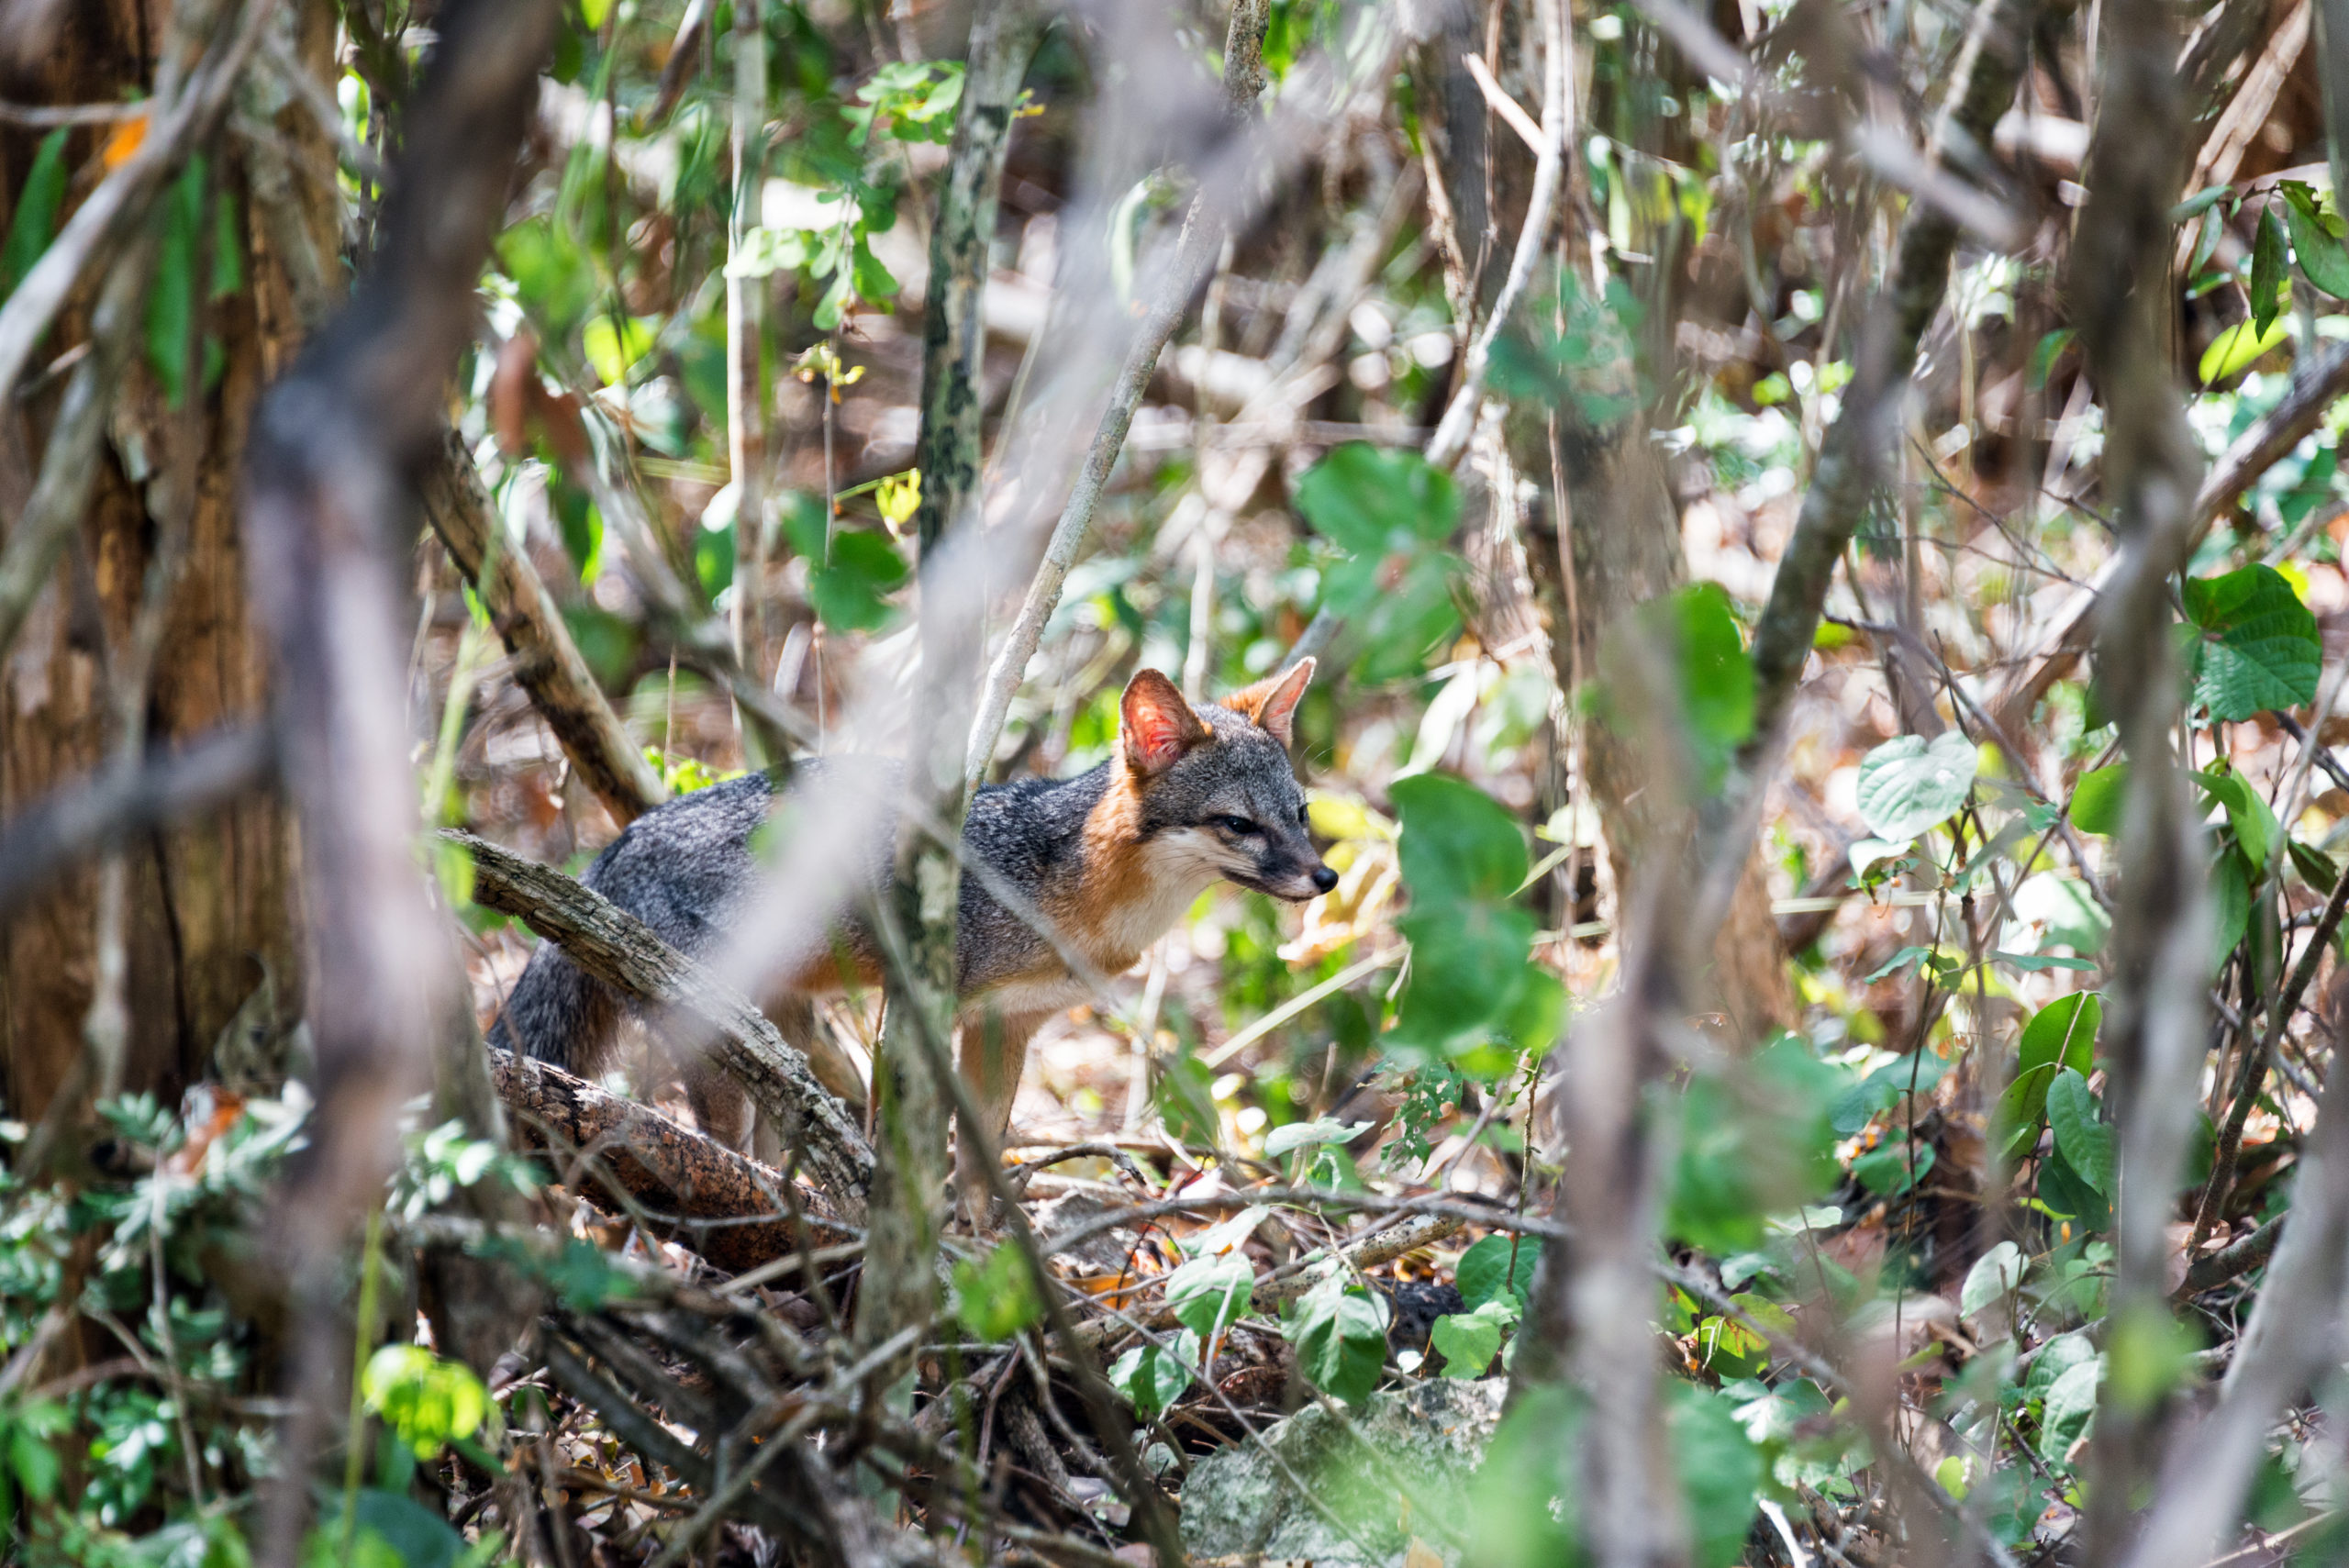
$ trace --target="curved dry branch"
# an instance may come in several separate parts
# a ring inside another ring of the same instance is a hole
[[[433,528],[466,578],[473,583],[506,647],[516,658],[515,677],[565,751],[576,771],[621,827],[667,798],[667,788],[628,732],[596,681],[526,554],[494,539],[490,498],[460,436],[448,431],[420,477],[424,508]]]
[[[873,1152],[847,1109],[820,1084],[804,1054],[785,1041],[756,1006],[698,963],[672,949],[635,917],[573,879],[466,833],[449,829],[442,836],[472,855],[475,869],[474,899],[483,906],[521,919],[541,937],[557,943],[581,970],[656,1009],[688,1014],[711,1030],[718,1057],[762,1108],[771,1115],[818,1186],[836,1199],[851,1220],[860,1220],[875,1168]]]

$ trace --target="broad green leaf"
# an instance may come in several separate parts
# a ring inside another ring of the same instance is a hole
[[[1197,1334],[1186,1329],[1181,1332],[1171,1350],[1151,1343],[1137,1346],[1122,1354],[1108,1371],[1108,1381],[1146,1416],[1154,1416],[1164,1410],[1184,1391],[1200,1360],[1200,1343]]]
[[[2034,1147],[2044,1111],[2048,1088],[2060,1067],[2050,1062],[2020,1071],[2002,1092],[1990,1119],[1994,1137],[2000,1141],[2003,1158],[2010,1162],[2022,1158]]]
[[[2288,319],[2278,318],[2263,333],[2250,321],[2240,322],[2222,330],[2205,350],[2197,367],[2200,384],[2207,386],[2233,378],[2288,339],[2291,328]]]
[[[1904,1140],[1887,1143],[1853,1160],[1851,1173],[1864,1186],[1879,1196],[1889,1198],[1904,1194],[1929,1173],[1937,1159],[1932,1144]]]
[[[2321,647],[2315,618],[2279,572],[2256,563],[2213,578],[2188,578],[2183,584],[2184,605],[2194,633],[2189,654],[2195,701],[2219,721],[2241,721],[2266,709],[2295,707],[2313,701],[2321,671]]]
[[[2072,1444],[2085,1435],[2095,1411],[2104,1362],[2100,1356],[2074,1363],[2062,1372],[2048,1388],[2043,1407],[2041,1456],[2051,1462],[2062,1462]]]
[[[1324,573],[1319,598],[1326,608],[1349,617],[1364,650],[1355,673],[1366,682],[1377,683],[1419,672],[1430,650],[1450,639],[1459,623],[1453,588],[1465,564],[1442,546],[1457,527],[1461,504],[1451,477],[1412,451],[1385,451],[1360,441],[1335,448],[1297,482],[1295,505],[1312,528],[1345,553]]]
[[[1298,1369],[1317,1388],[1350,1404],[1360,1402],[1375,1388],[1386,1360],[1386,1304],[1351,1283],[1350,1275],[1336,1271],[1300,1299],[1288,1332],[1297,1351]]]
[[[1166,1301],[1178,1320],[1203,1339],[1228,1329],[1248,1313],[1254,1283],[1253,1269],[1244,1255],[1235,1251],[1190,1259],[1167,1276],[1164,1288]]]
[[[2261,213],[2256,228],[2248,293],[2255,328],[2262,336],[2267,333],[2284,309],[2288,272],[2287,239],[2283,226],[2270,207]]]
[[[2306,185],[2299,182],[2286,182],[2279,187],[2285,199],[2287,223],[2296,258],[2305,277],[2319,290],[2336,298],[2349,298],[2349,247],[2325,227]]]
[[[1467,1379],[1482,1376],[1498,1352],[1503,1333],[1519,1320],[1519,1310],[1513,1301],[1504,1298],[1486,1301],[1471,1312],[1444,1315],[1435,1320],[1431,1329],[1431,1347],[1445,1357],[1444,1377]]]
[[[25,178],[5,242],[0,242],[0,299],[13,293],[51,243],[68,177],[64,156],[70,128],[60,127],[42,139]]]
[[[2082,831],[2105,836],[2117,835],[2121,825],[2127,793],[2129,763],[2118,762],[2084,773],[2075,786],[2070,806],[2071,821]]]
[[[1876,747],[1862,761],[1858,788],[1858,806],[1873,835],[1885,840],[1910,839],[1948,819],[1966,802],[1978,770],[1977,751],[1963,733],[1953,729],[1928,742],[1919,736],[1902,736]]]
[[[381,1415],[420,1460],[431,1458],[450,1440],[472,1436],[488,1413],[488,1396],[479,1378],[462,1363],[442,1360],[413,1343],[380,1347],[371,1357],[362,1373],[362,1392],[368,1408]]]
[[[1455,1269],[1455,1283],[1465,1306],[1472,1310],[1507,1295],[1521,1308],[1528,1303],[1539,1255],[1539,1243],[1531,1238],[1497,1234],[1481,1239],[1464,1252]]]
[[[827,542],[821,501],[807,505],[786,505],[783,510],[784,530],[794,550],[808,562],[807,594],[810,604],[829,630],[872,630],[886,622],[894,611],[886,597],[904,585],[909,573],[896,545],[881,530],[840,526]]]
[[[953,1270],[954,1311],[959,1325],[974,1338],[991,1343],[1001,1342],[1038,1320],[1044,1309],[1024,1257],[1018,1247],[1005,1245],[995,1248],[982,1261],[958,1260]]]
[[[1395,1032],[1403,1041],[1425,1049],[1442,1050],[1497,1018],[1520,993],[1537,922],[1530,911],[1482,901],[1414,908],[1395,924],[1411,944],[1411,973]]]
[[[1390,793],[1402,824],[1397,850],[1402,874],[1417,907],[1445,906],[1467,901],[1507,901],[1524,882],[1529,861],[1523,835],[1516,817],[1490,795],[1458,777],[1426,773],[1396,782]]]
[[[2068,1219],[2084,1231],[2109,1232],[2112,1224],[2111,1202],[2074,1169],[2059,1142],[2050,1155],[2042,1162],[2037,1173],[2036,1197],[2053,1214]],[[2087,1281],[2084,1285],[2094,1288],[2096,1282]]]
[[[2048,1090],[2047,1113],[2057,1145],[2072,1170],[2100,1196],[2113,1196],[2116,1156],[2114,1130],[2099,1119],[2098,1104],[2081,1073],[2067,1068],[2059,1071]]]
[[[1687,1384],[1675,1384],[1670,1391],[1665,1419],[1693,1539],[1692,1562],[1699,1568],[1728,1568],[1741,1561],[1756,1517],[1756,1498],[1765,1480],[1765,1458],[1739,1420],[1735,1400],[1721,1394]]]
[[[2022,1031],[2019,1048],[2018,1074],[2049,1063],[2068,1068],[2084,1076],[2093,1069],[2093,1047],[2101,1021],[2101,996],[2096,992],[2079,992],[2054,1000],[2035,1013]]]
[[[2213,767],[2193,775],[2210,804],[2221,806],[2248,865],[2263,878],[2274,846],[2281,835],[2281,828],[2267,803],[2249,781],[2231,768]]]
[[[657,339],[661,318],[654,317],[637,317],[616,319],[607,314],[591,317],[583,329],[583,350],[590,366],[607,386],[619,384],[632,365],[651,351]]]
[[[1834,1113],[1847,1087],[1844,1073],[1818,1060],[1805,1040],[1784,1035],[1749,1060],[1730,1062],[1692,1076],[1677,1105],[1678,1133],[1664,1220],[1667,1235],[1716,1254],[1728,1254],[1761,1244],[1769,1220],[1824,1195],[1836,1180]]]
[[[1970,1270],[1961,1290],[1960,1311],[1962,1316],[1972,1318],[1986,1307],[2009,1296],[2019,1285],[2025,1271],[2025,1261],[2019,1246],[2011,1240],[2001,1242],[1986,1251]]]
[[[1290,1123],[1273,1129],[1264,1138],[1263,1153],[1267,1160],[1276,1159],[1299,1148],[1320,1144],[1347,1142],[1375,1124],[1371,1122],[1347,1122],[1334,1118],[1325,1118],[1308,1122]]]
[[[1680,589],[1669,600],[1677,638],[1680,693],[1690,738],[1708,793],[1718,789],[1731,754],[1752,733],[1754,717],[1754,678],[1751,659],[1726,592],[1717,584],[1704,583]]]
[[[1460,500],[1451,477],[1413,450],[1384,450],[1361,440],[1335,447],[1297,481],[1295,495],[1297,508],[1316,530],[1356,556],[1380,557],[1424,544],[1440,544],[1450,538],[1460,518]]]

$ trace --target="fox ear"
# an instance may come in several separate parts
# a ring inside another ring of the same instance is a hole
[[[1128,762],[1145,776],[1162,772],[1210,735],[1208,728],[1165,675],[1156,670],[1143,669],[1133,676],[1120,699],[1121,738]]]
[[[1285,673],[1279,673],[1230,695],[1223,705],[1252,720],[1286,748],[1292,742],[1293,715],[1315,672],[1316,660],[1309,656]]]

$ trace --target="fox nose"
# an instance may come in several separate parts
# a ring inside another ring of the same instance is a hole
[[[1327,893],[1336,886],[1340,879],[1337,872],[1324,863],[1316,866],[1310,874],[1310,879],[1317,890],[1322,893]]]

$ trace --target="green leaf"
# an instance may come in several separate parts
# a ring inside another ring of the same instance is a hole
[[[2022,1158],[2034,1147],[2044,1111],[2048,1088],[2060,1067],[2052,1062],[2020,1071],[2001,1094],[1991,1118],[1992,1136],[2000,1142],[2003,1158],[2010,1162]]]
[[[2057,1146],[2074,1173],[2100,1196],[2109,1198],[2114,1195],[2116,1153],[2114,1130],[2099,1119],[2097,1102],[2082,1074],[2066,1067],[2059,1072],[2048,1090],[2047,1111]]]
[[[579,0],[581,17],[587,32],[594,33],[600,32],[614,5],[614,0]]]
[[[1164,1410],[1185,1390],[1200,1358],[1200,1344],[1197,1334],[1185,1329],[1171,1351],[1149,1342],[1128,1351],[1108,1371],[1110,1383],[1146,1416],[1154,1416]]]
[[[1858,788],[1858,806],[1873,835],[1885,840],[1909,840],[1948,819],[1966,802],[1978,770],[1977,750],[1964,734],[1953,728],[1929,742],[1917,736],[1900,736],[1876,748],[1862,761]]]
[[[2175,223],[2182,223],[2216,206],[2229,196],[2232,187],[2225,183],[2205,188],[2184,199],[2171,209],[2168,218]]]
[[[5,242],[0,242],[0,299],[13,293],[54,239],[57,217],[68,182],[64,155],[70,128],[60,127],[42,139],[25,178]]]
[[[2280,188],[2286,206],[2286,220],[2296,259],[2304,276],[2319,290],[2336,298],[2349,298],[2349,246],[2325,228],[2308,186],[2299,182],[2285,182]]]
[[[206,161],[193,157],[161,198],[165,225],[146,305],[144,339],[148,360],[173,408],[182,407],[188,394],[191,367],[191,337],[197,304],[197,264],[203,231]]]
[[[2050,331],[2042,337],[2034,349],[2030,369],[2029,385],[2035,391],[2043,388],[2054,370],[2056,361],[2076,338],[2076,328],[2064,328]]]
[[[1447,540],[1458,525],[1461,503],[1452,478],[1413,450],[1382,450],[1361,440],[1339,445],[1298,479],[1295,494],[1297,508],[1315,529],[1355,555],[1378,556]]]
[[[2321,671],[2321,647],[2315,618],[2279,572],[2256,563],[2213,578],[2188,578],[2183,584],[2185,607],[2195,634],[2190,653],[2195,701],[2218,721],[2241,721],[2266,709],[2297,707],[2313,701]]]
[[[959,1325],[975,1338],[993,1344],[1006,1340],[1041,1318],[1043,1309],[1024,1256],[1017,1246],[996,1246],[982,1261],[958,1260],[953,1270],[954,1311]]]
[[[1472,1310],[1508,1295],[1521,1310],[1528,1303],[1539,1255],[1539,1244],[1528,1238],[1496,1233],[1479,1240],[1464,1252],[1455,1269],[1455,1283],[1465,1306]]]
[[[1334,1272],[1300,1299],[1289,1334],[1297,1351],[1299,1370],[1317,1388],[1350,1404],[1361,1401],[1375,1387],[1386,1353],[1385,1303],[1353,1284],[1344,1272]]]
[[[2035,1196],[2053,1214],[2068,1218],[2087,1231],[2110,1231],[2113,1220],[2111,1203],[2074,1170],[2060,1144],[2039,1164]]]
[[[1805,1040],[1783,1034],[1749,1060],[1726,1062],[1692,1075],[1676,1106],[1678,1134],[1664,1219],[1666,1235],[1718,1255],[1760,1245],[1771,1218],[1796,1209],[1825,1194],[1836,1178],[1834,1116],[1848,1084],[1844,1073],[1817,1059]]]
[[[2251,321],[2240,322],[2222,330],[2205,350],[2197,367],[2199,383],[2206,387],[2230,379],[2244,371],[2287,340],[2290,330],[2288,320],[2278,318],[2263,333]]]
[[[1519,1320],[1519,1309],[1511,1300],[1497,1299],[1486,1301],[1471,1312],[1450,1314],[1438,1318],[1431,1327],[1431,1347],[1445,1358],[1444,1377],[1467,1379],[1483,1375],[1498,1351],[1504,1332]]]
[[[1961,1291],[1960,1314],[1970,1318],[2016,1291],[2025,1272],[2025,1260],[2019,1246],[2011,1240],[2001,1242],[1986,1251],[1969,1271]]]
[[[1236,1251],[1190,1259],[1167,1276],[1164,1289],[1166,1301],[1179,1321],[1204,1339],[1229,1328],[1249,1313],[1254,1283],[1253,1269],[1245,1256]]]
[[[1364,651],[1356,673],[1368,683],[1417,673],[1430,649],[1449,639],[1458,624],[1453,584],[1464,572],[1464,562],[1442,546],[1458,526],[1461,503],[1451,477],[1412,451],[1382,450],[1353,441],[1333,450],[1297,482],[1295,505],[1312,528],[1345,553],[1323,575],[1320,596],[1323,606],[1352,620]]]
[[[2226,961],[2249,930],[2253,902],[2252,872],[2239,849],[2228,849],[2218,856],[2210,873],[2215,930],[2210,964],[2214,971]]]
[[[2244,859],[2254,873],[2254,881],[2263,879],[2274,846],[2283,832],[2271,808],[2250,782],[2230,767],[2221,766],[2201,771],[2193,776],[2210,803],[2222,806]]]
[[[1683,711],[1708,794],[1717,790],[1732,753],[1753,732],[1755,694],[1753,665],[1726,591],[1717,584],[1701,583],[1675,591],[1669,602],[1675,625]]]
[[[607,386],[621,383],[629,369],[653,349],[662,321],[656,317],[635,317],[615,319],[611,315],[599,315],[590,319],[583,329],[583,350],[591,368]]]
[[[1375,1124],[1368,1121],[1352,1123],[1330,1118],[1324,1118],[1308,1122],[1290,1123],[1271,1130],[1264,1139],[1263,1154],[1268,1160],[1276,1159],[1299,1148],[1326,1143],[1345,1143]]]
[[[429,1351],[412,1344],[391,1344],[378,1349],[370,1358],[362,1376],[362,1392],[368,1408],[382,1416],[420,1460],[431,1458],[450,1440],[471,1437],[488,1413],[488,1396],[478,1377],[462,1363],[440,1360]]]
[[[2037,1011],[2023,1029],[2019,1047],[2019,1074],[2049,1063],[2068,1068],[2084,1076],[2092,1070],[2094,1043],[2101,1022],[2101,999],[2097,992],[2079,992],[2054,1000]]]
[[[1418,907],[1442,906],[1471,901],[1499,902],[1508,900],[1524,882],[1529,860],[1522,831],[1515,817],[1489,795],[1456,776],[1430,773],[1397,781],[1389,793],[1402,825],[1397,849],[1402,874]]]
[[[1903,1141],[1888,1142],[1853,1160],[1851,1169],[1853,1176],[1870,1191],[1885,1198],[1898,1197],[1928,1175],[1935,1162],[1935,1150],[1930,1143]]]
[[[2104,1372],[2102,1356],[2071,1364],[2055,1378],[2044,1396],[2041,1424],[2041,1455],[2051,1462],[2062,1462],[2072,1445],[2086,1434],[2096,1408],[2098,1394]]]
[[[1766,1479],[1763,1451],[1751,1441],[1730,1396],[1687,1384],[1676,1384],[1670,1393],[1665,1421],[1694,1540],[1691,1560],[1698,1568],[1728,1568],[1741,1561],[1756,1516],[1756,1499]]]
[[[2284,309],[2288,272],[2288,244],[2285,231],[2271,207],[2262,212],[2256,226],[2249,294],[2254,328],[2264,337],[2274,325]]]
[[[2082,831],[2109,837],[2120,832],[2127,793],[2129,763],[2118,762],[2084,773],[2075,786],[2070,806],[2071,821]]]

